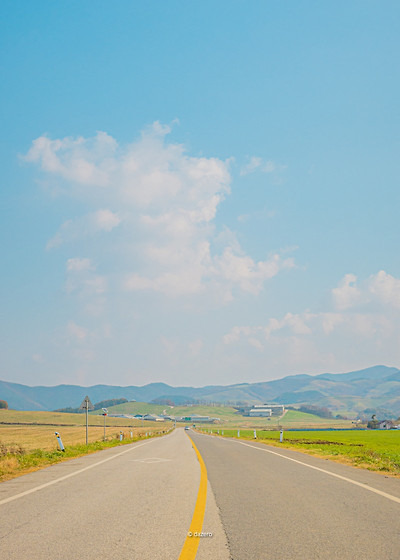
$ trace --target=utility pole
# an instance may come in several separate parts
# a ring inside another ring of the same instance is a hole
[[[86,416],[86,445],[88,445],[88,414],[89,410],[94,410],[94,407],[90,400],[88,396],[86,396],[82,402],[79,408],[81,410],[85,410]]]

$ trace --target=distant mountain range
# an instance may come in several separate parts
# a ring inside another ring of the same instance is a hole
[[[60,385],[52,387],[39,386],[33,387],[4,381],[0,381],[0,399],[6,400],[11,408],[19,410],[52,410],[68,407],[78,407],[87,394],[93,403],[107,399],[122,398],[146,402],[168,399],[177,403],[185,401],[212,403],[246,404],[273,402],[289,405],[311,404],[328,408],[335,413],[346,414],[353,414],[377,408],[386,410],[400,416],[400,369],[380,365],[353,372],[338,374],[326,373],[314,376],[304,374],[285,377],[281,379],[266,382],[237,384],[225,386],[208,386],[200,388],[186,387],[173,387],[163,383],[152,383],[141,387],[133,386],[126,387],[107,385],[98,385],[87,387],[72,385]]]

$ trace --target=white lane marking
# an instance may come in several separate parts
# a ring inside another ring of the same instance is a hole
[[[152,440],[140,444],[124,451],[93,464],[59,478],[43,484],[0,501],[0,506],[25,496],[38,491],[52,485],[65,480],[76,475],[105,463],[118,457],[122,455],[135,450],[144,445],[151,443],[156,440]]]
[[[239,441],[235,440],[229,440],[243,445],[278,456],[285,459],[318,471],[327,474],[331,476],[345,481],[357,486],[386,498],[392,501],[400,504],[400,498],[374,488],[368,485],[343,476],[329,471],[303,462],[293,458],[289,457],[268,449],[265,449]]]

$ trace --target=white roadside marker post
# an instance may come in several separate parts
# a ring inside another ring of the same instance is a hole
[[[240,436],[240,430],[238,430],[237,435],[238,439]]]
[[[124,432],[120,431],[120,435],[119,439],[122,443],[123,437],[123,433]]]
[[[254,439],[257,439],[256,429],[255,431],[254,429]]]
[[[60,434],[57,432],[55,432],[56,437],[61,451],[64,452],[65,452],[65,448],[62,441]]]
[[[104,441],[106,441],[106,417],[108,413],[108,409],[106,408],[102,408],[103,412],[104,420]]]
[[[281,429],[280,432],[280,441],[282,444],[283,440],[283,429]]]

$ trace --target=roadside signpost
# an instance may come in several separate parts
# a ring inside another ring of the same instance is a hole
[[[86,445],[88,445],[88,414],[89,410],[94,410],[94,407],[90,400],[88,396],[86,396],[82,402],[79,408],[79,410],[85,410],[86,412]]]

